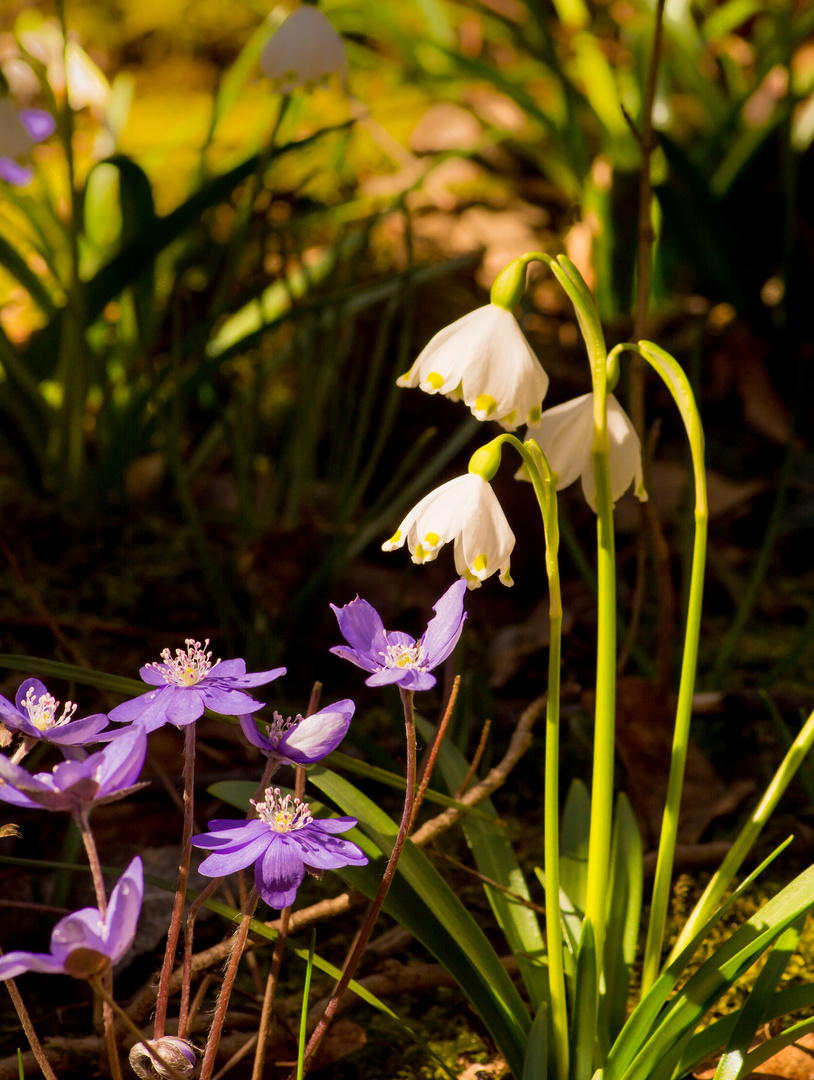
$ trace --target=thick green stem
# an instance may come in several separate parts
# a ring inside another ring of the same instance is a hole
[[[616,664],[616,579],[613,504],[611,495],[605,394],[595,391],[595,429],[592,456],[596,475],[598,614],[595,725],[585,919],[592,926],[599,977],[601,972],[607,910],[607,889],[612,831],[615,728]]]
[[[546,729],[544,807],[544,856],[546,911],[546,934],[548,961],[551,1030],[554,1041],[554,1058],[557,1080],[567,1080],[569,1069],[569,1030],[564,968],[560,897],[559,808],[559,730],[562,618],[563,614],[558,561],[559,533],[556,493],[556,478],[538,444],[532,439],[523,444],[512,434],[503,434],[488,445],[498,450],[505,444],[510,444],[518,451],[527,469],[543,519],[546,569],[549,587],[550,638],[546,707]]]
[[[537,491],[537,482],[533,480],[543,516],[546,547],[546,566],[549,588],[549,608],[550,630],[546,716],[545,773],[544,792],[544,852],[546,924],[550,1001],[556,1075],[560,1080],[567,1080],[569,1067],[568,1017],[565,984],[560,900],[559,799],[559,741],[561,646],[563,614],[558,559],[559,535],[555,480],[539,448],[534,444],[531,455],[543,465],[543,501]]]

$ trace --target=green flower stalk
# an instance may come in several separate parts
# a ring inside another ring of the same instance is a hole
[[[627,350],[642,356],[658,373],[669,389],[680,411],[690,444],[695,480],[695,536],[685,639],[667,793],[661,832],[642,975],[642,995],[646,994],[658,975],[671,886],[681,798],[688,746],[700,631],[708,516],[703,431],[699,414],[690,385],[683,371],[674,358],[653,343],[643,341],[636,344],[627,343],[616,346],[609,358],[609,369],[615,376],[621,352]],[[688,925],[681,939],[686,943],[693,934]]]

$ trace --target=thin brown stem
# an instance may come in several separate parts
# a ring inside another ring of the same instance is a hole
[[[281,927],[276,939],[269,973],[266,985],[257,1037],[257,1043],[251,1080],[261,1080],[264,1069],[270,1023],[283,956],[291,910],[290,906],[281,911]]]
[[[183,914],[191,854],[191,842],[194,824],[194,785],[196,724],[191,722],[185,730],[184,783],[184,817],[178,881],[156,1001],[155,1039],[164,1037],[169,994],[169,989]]]
[[[74,815],[81,834],[90,865],[98,909],[104,921],[107,913],[107,897],[98,852],[89,822],[89,812],[87,806]],[[119,1061],[112,1007],[105,1000],[103,1007],[103,1022],[111,1069],[114,1080],[123,1080]],[[107,995],[112,998],[112,970],[109,966],[100,978],[100,986],[103,982]]]
[[[84,808],[81,812],[74,815],[81,834],[89,862],[98,907],[103,920],[107,911],[107,899],[102,871],[97,849],[89,823],[88,809]]]
[[[405,801],[400,825],[383,877],[352,950],[345,963],[342,974],[334,990],[325,1012],[313,1033],[305,1049],[303,1075],[308,1071],[315,1055],[326,1033],[340,1001],[357,967],[371,934],[395,873],[398,861],[408,836],[415,793],[416,765],[415,721],[413,692],[399,687],[405,718],[406,750],[406,786]],[[295,1080],[297,1073],[296,1068],[289,1076],[288,1080]]]
[[[209,988],[215,980],[215,976],[212,972],[208,972],[203,978],[190,1007],[187,1019],[187,1029],[190,1033],[193,1031],[198,1012],[199,1012]]]
[[[434,854],[462,871],[474,877],[493,888],[501,892],[519,904],[544,916],[546,912],[545,907],[537,904],[520,894],[484,874],[441,851],[434,849]]]
[[[463,796],[476,773],[478,767],[483,756],[491,727],[491,721],[487,719],[484,723],[476,750],[471,763],[463,780],[459,788],[454,797],[458,800]]]
[[[18,764],[31,750],[36,744],[37,740],[30,736],[24,736],[21,742],[13,754],[10,760],[12,764]]]
[[[271,964],[264,995],[258,1034],[258,1039],[251,1080],[261,1080],[264,1068],[270,1023],[292,909],[290,906],[281,910],[280,925],[274,947]],[[295,773],[295,796],[301,800],[304,796],[306,777],[305,769],[298,766]],[[311,715],[318,709],[322,683],[315,682],[309,702],[307,715]]]
[[[233,986],[248,934],[252,917],[259,901],[259,894],[256,888],[253,888],[247,900],[238,929],[233,936],[230,957],[209,1034],[201,1068],[200,1080],[211,1080],[217,1051]]]
[[[410,830],[413,828],[416,818],[424,799],[446,731],[454,709],[460,686],[461,676],[457,674],[454,679],[448,702],[445,710],[437,729],[434,741],[424,765],[418,790],[413,805],[410,822]]]
[[[195,922],[200,909],[211,896],[224,879],[220,877],[212,880],[192,903],[188,912],[184,936],[184,951],[181,988],[181,1000],[179,1014],[179,1037],[186,1037],[185,1033],[189,1022],[188,1016],[192,967],[192,950]],[[266,761],[263,776],[254,797],[255,802],[261,800],[278,764],[269,756]],[[256,817],[256,811],[252,802],[247,815],[247,820]]]
[[[209,883],[190,905],[185,926],[183,963],[178,1028],[179,1037],[186,1039],[187,1035],[192,967],[192,946],[195,920],[200,909],[216,890],[223,878],[215,878]]]
[[[5,980],[8,991],[26,1037],[39,1067],[47,1080],[57,1080],[56,1076],[44,1050],[37,1036],[25,1005],[13,979]]]
[[[175,1069],[145,1038],[124,1010],[118,1005],[99,979],[93,979],[91,984],[95,992],[101,996],[107,1007],[114,1011],[125,1026],[136,1038],[139,1043],[144,1046],[150,1056],[154,1058],[172,1080],[185,1080],[184,1076]],[[118,1080],[123,1080],[117,1058]]]

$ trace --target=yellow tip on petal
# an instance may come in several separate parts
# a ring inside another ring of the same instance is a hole
[[[480,417],[479,414],[483,413],[483,420],[492,415],[496,408],[497,402],[491,395],[485,394],[481,394],[476,399],[474,405],[474,413]]]
[[[425,543],[431,547],[434,547],[438,545],[440,541],[440,535],[434,532],[428,532],[425,536]]]
[[[538,424],[540,420],[541,416],[541,407],[534,407],[529,410],[529,424],[533,426]]]
[[[487,568],[487,556],[484,554],[479,554],[473,562],[473,569],[479,577]]]
[[[510,587],[514,585],[514,580],[511,578],[510,569],[507,565],[505,570],[500,574],[500,581],[505,585]]]
[[[511,411],[511,412],[500,418],[500,424],[509,429],[513,428],[517,426],[517,410],[515,409]]]
[[[402,542],[402,535],[400,530],[397,530],[389,540],[382,545],[382,550],[387,551],[391,550]]]
[[[424,549],[421,544],[417,544],[412,553],[413,562],[423,563],[427,558],[430,553]]]
[[[439,391],[442,387],[444,383],[444,377],[437,372],[429,372],[425,379],[425,384],[429,384],[433,392]]]

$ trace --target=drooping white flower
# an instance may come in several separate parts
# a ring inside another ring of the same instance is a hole
[[[510,556],[516,540],[490,484],[478,473],[468,473],[444,484],[428,495],[408,513],[395,534],[381,548],[389,552],[407,543],[415,564],[433,561],[444,544],[454,540],[454,555],[456,570],[465,579],[470,589],[478,588],[488,576],[500,570],[500,581],[507,586],[513,585],[510,573]]]
[[[0,178],[14,185],[22,185],[28,183],[33,177],[33,171],[29,164],[32,146],[49,137],[55,129],[55,122],[51,114],[39,109],[21,109],[8,97],[2,96],[0,100]]]
[[[347,61],[343,39],[319,8],[304,3],[288,16],[263,49],[260,60],[261,70],[278,92],[289,93],[299,86],[309,90],[319,85],[326,85],[333,74],[338,74],[343,87],[347,77]]]
[[[545,455],[553,472],[557,474],[557,490],[563,489],[581,477],[583,492],[589,505],[596,513],[596,486],[595,473],[591,451],[594,432],[593,409],[593,394],[589,393],[547,410],[542,415],[538,425],[528,427],[526,437],[535,439]],[[643,482],[640,441],[629,418],[613,394],[607,394],[607,419],[611,494],[614,504],[633,482],[636,496],[643,501],[648,498]],[[528,479],[527,475],[521,476],[517,478]]]
[[[442,393],[453,400],[462,399],[479,420],[495,419],[505,430],[513,430],[524,423],[532,425],[538,421],[549,380],[511,311],[493,302],[464,316],[435,335],[417,358],[410,370],[396,381],[400,387],[419,387],[429,393]]]

